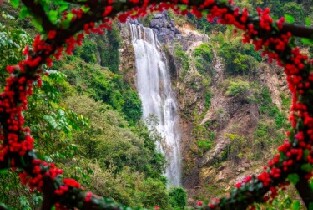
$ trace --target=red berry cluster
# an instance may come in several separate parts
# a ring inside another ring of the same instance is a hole
[[[286,185],[286,177],[292,173],[297,173],[307,178],[311,177],[311,172],[302,170],[304,164],[313,164],[313,110],[310,106],[313,102],[312,97],[313,75],[310,71],[313,60],[302,54],[298,48],[293,48],[290,44],[291,35],[299,34],[296,30],[292,30],[284,24],[283,17],[276,22],[271,18],[269,9],[257,9],[258,17],[254,19],[246,9],[241,10],[235,7],[232,0],[227,2],[214,0],[191,1],[187,0],[138,0],[118,1],[112,0],[100,1],[96,4],[92,1],[87,0],[83,8],[88,8],[87,12],[81,8],[76,8],[64,13],[60,19],[65,21],[70,13],[73,18],[68,28],[59,28],[51,23],[46,29],[46,35],[35,37],[32,49],[25,48],[24,53],[26,59],[16,65],[6,67],[9,74],[4,91],[0,96],[0,139],[3,143],[0,147],[0,168],[15,168],[24,169],[19,174],[22,183],[29,186],[33,190],[41,191],[44,195],[44,205],[55,205],[57,209],[77,208],[90,209],[121,209],[125,208],[109,199],[99,199],[90,192],[83,192],[79,183],[72,179],[61,179],[62,171],[53,164],[42,161],[37,158],[33,150],[33,139],[28,128],[24,127],[23,111],[27,109],[27,99],[33,92],[34,83],[39,87],[43,84],[40,76],[43,72],[41,68],[42,63],[52,67],[53,58],[59,59],[63,52],[71,54],[76,45],[81,45],[85,34],[78,32],[102,34],[104,29],[110,29],[114,17],[118,18],[120,22],[124,22],[129,18],[139,18],[151,12],[171,9],[178,14],[184,14],[191,13],[200,19],[205,13],[208,21],[218,20],[219,24],[230,24],[244,31],[243,43],[254,43],[256,50],[261,50],[263,55],[283,66],[292,95],[292,102],[290,118],[292,129],[287,135],[288,139],[278,148],[279,154],[275,156],[258,176],[248,176],[242,181],[236,184],[236,190],[232,192],[230,196],[219,199],[213,199],[211,203],[206,206],[199,200],[196,206],[207,209],[220,209],[231,208],[244,209],[256,201],[262,202],[269,199],[268,192],[271,198],[276,197],[278,188]],[[36,17],[37,8],[42,6],[32,0],[21,0]],[[185,10],[178,5],[186,5]],[[124,9],[118,12],[117,8]],[[94,23],[100,21],[99,25]]]

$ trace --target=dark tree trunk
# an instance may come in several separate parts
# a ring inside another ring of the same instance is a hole
[[[310,210],[312,209],[313,205],[313,192],[310,186],[309,181],[302,176],[301,175],[300,179],[295,186],[300,195],[301,198],[305,204],[306,208]],[[310,204],[312,201],[311,207],[310,209]]]

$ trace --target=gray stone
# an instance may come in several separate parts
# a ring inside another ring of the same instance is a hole
[[[128,21],[130,24],[134,24],[139,25],[140,24],[138,20],[139,19],[128,19]]]
[[[176,34],[180,34],[179,30],[176,27],[175,29],[174,21],[171,19],[170,18],[167,11],[164,11],[164,12],[156,14],[154,14],[153,18],[150,20],[149,27],[152,28],[157,35],[160,42],[164,44],[167,43],[173,42],[176,37]]]
[[[159,19],[153,19],[151,20],[149,26],[150,24],[150,28],[160,28],[160,23]]]
[[[164,18],[164,14],[160,13],[156,14],[154,14],[154,18],[156,19],[160,19]]]

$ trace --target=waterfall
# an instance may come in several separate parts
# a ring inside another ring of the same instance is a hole
[[[180,186],[181,168],[181,160],[179,144],[180,134],[178,127],[178,118],[176,100],[173,92],[171,88],[171,82],[166,57],[162,54],[157,37],[153,30],[140,25],[130,24],[131,36],[135,54],[136,74],[136,84],[143,107],[143,118],[148,119],[152,116],[156,118],[157,122],[155,127],[162,139],[161,141],[156,143],[157,148],[164,154],[167,162],[166,170],[165,174],[169,182],[169,186]]]

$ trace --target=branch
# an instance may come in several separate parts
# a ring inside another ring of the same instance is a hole
[[[310,184],[308,180],[303,176],[300,176],[300,179],[295,186],[300,195],[301,198],[303,202],[304,202],[307,209],[312,209],[313,196],[313,192],[310,186]]]
[[[45,32],[47,32],[51,30],[56,30],[57,28],[57,26],[53,24],[50,20],[48,16],[45,12],[42,5],[36,1],[32,0],[22,0],[23,4],[31,11],[34,17],[34,18],[42,20],[42,24],[41,24]]]

